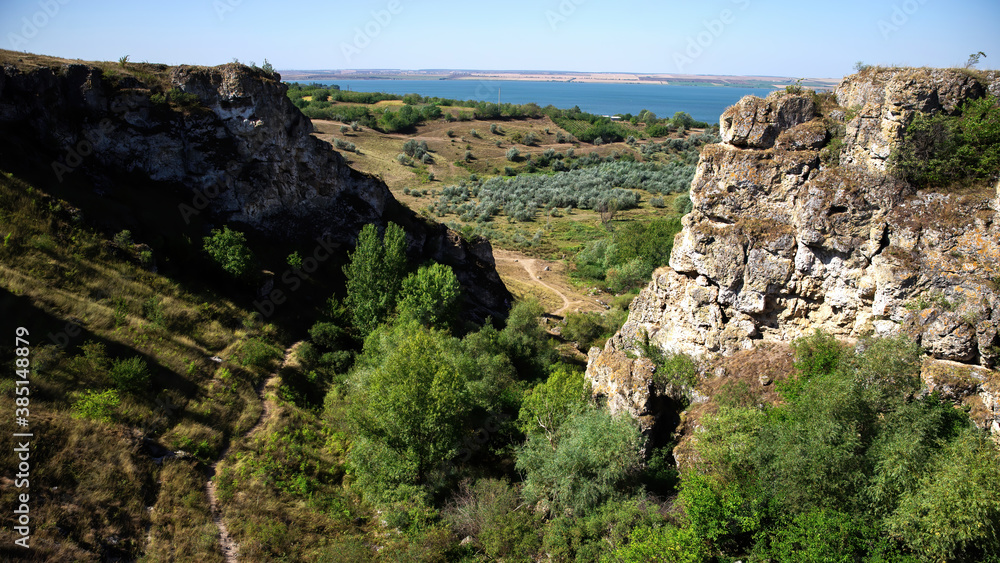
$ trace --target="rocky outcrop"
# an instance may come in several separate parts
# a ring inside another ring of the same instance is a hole
[[[196,219],[222,223],[239,223],[275,240],[308,241],[320,237],[349,248],[364,224],[400,223],[407,230],[411,255],[418,261],[432,259],[454,267],[475,318],[505,317],[510,295],[495,272],[491,248],[486,240],[466,241],[442,226],[422,220],[397,202],[380,179],[352,170],[332,147],[311,135],[312,123],[288,100],[279,76],[236,63],[209,68],[139,64],[83,63],[0,51],[5,70],[0,75],[0,139],[4,169],[46,170],[43,180],[64,188],[72,201],[72,190],[89,190],[112,196],[125,185],[133,191],[140,184],[151,199],[173,202],[161,211],[186,224]]]
[[[943,112],[949,115],[955,114],[964,101],[988,95],[1000,96],[1000,71],[987,71],[978,76],[958,70],[918,68],[894,69],[873,68],[845,78],[837,89],[837,101],[853,116],[847,123],[846,142],[849,148],[843,152],[843,160],[872,172],[884,173],[891,150],[902,137],[903,131],[916,112]]]
[[[702,356],[747,350],[762,341],[789,342],[819,328],[849,341],[868,334],[888,335],[903,331],[915,338],[934,359],[995,368],[1000,360],[1000,193],[989,191],[954,193],[921,192],[887,174],[885,161],[915,111],[954,111],[963,101],[1000,90],[1000,72],[977,78],[959,71],[898,69],[874,71],[846,78],[835,93],[838,104],[817,96],[776,93],[763,100],[748,96],[722,114],[722,143],[704,148],[690,191],[694,210],[683,219],[684,228],[675,241],[668,267],[657,270],[651,283],[632,303],[628,320],[603,350],[591,353],[588,374],[598,393],[614,392],[616,378],[637,388],[635,369],[612,373],[600,368],[620,364],[622,356],[638,354],[645,338],[665,350]],[[639,414],[651,410],[640,402],[629,409]],[[835,144],[829,136],[847,131]]]
[[[808,96],[785,96],[780,92],[775,92],[764,99],[749,97],[725,111],[720,120],[720,132],[723,142],[742,148],[769,148],[774,146],[779,134],[811,120],[816,114],[817,109],[814,101]]]

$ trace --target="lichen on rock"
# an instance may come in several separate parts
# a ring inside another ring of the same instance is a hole
[[[632,303],[628,319],[600,353],[591,354],[587,375],[595,381],[596,366],[609,366],[607,358],[640,353],[643,335],[662,349],[702,357],[751,349],[761,342],[789,342],[820,329],[846,340],[907,331],[934,358],[994,369],[1000,360],[1000,185],[995,191],[924,192],[886,173],[886,161],[915,111],[955,111],[963,102],[1000,89],[1000,72],[983,73],[978,77],[955,70],[897,69],[866,72],[845,78],[834,94],[840,108],[818,96],[776,93],[764,99],[749,97],[725,111],[721,119],[722,143],[704,147],[691,188],[692,212],[685,216],[669,261]],[[612,389],[617,372],[604,370],[599,377]],[[837,159],[821,159],[822,151],[838,150]],[[639,404],[631,410],[646,412],[649,406]],[[831,137],[847,131],[835,144]]]

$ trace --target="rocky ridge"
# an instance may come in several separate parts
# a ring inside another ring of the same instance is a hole
[[[1000,192],[939,193],[919,191],[887,174],[886,162],[915,112],[955,112],[964,100],[1000,94],[1000,73],[993,71],[977,76],[956,70],[874,69],[845,78],[837,89],[835,101],[810,94],[774,93],[765,99],[747,97],[721,115],[721,143],[704,148],[690,192],[694,210],[685,217],[667,268],[661,268],[632,304],[628,320],[603,349],[590,350],[587,373],[597,395],[606,396],[610,410],[630,412],[648,431],[659,415],[651,361],[637,357],[643,338],[666,350],[704,357],[750,349],[762,342],[789,342],[818,328],[850,341],[869,334],[884,336],[903,331],[918,341],[931,355],[923,374],[928,388],[946,388],[954,400],[968,402],[978,422],[1000,433],[1000,379],[994,369],[1000,361]]]
[[[469,243],[441,225],[423,221],[396,201],[382,180],[353,170],[330,145],[312,136],[312,123],[287,99],[280,76],[236,63],[213,67],[88,63],[0,51],[4,67],[0,77],[0,134],[4,168],[49,169],[58,182],[101,193],[113,191],[123,174],[174,200],[178,216],[186,221],[202,213],[218,223],[240,223],[278,240],[307,241],[322,237],[329,243],[351,246],[362,226],[373,223],[384,226],[390,219],[406,228],[411,256],[418,261],[432,259],[452,266],[461,281],[472,314],[480,320],[488,316],[505,318],[510,296],[496,272],[489,243],[483,239]]]

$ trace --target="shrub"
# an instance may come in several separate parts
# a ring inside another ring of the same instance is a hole
[[[237,350],[236,355],[241,365],[263,369],[267,369],[271,367],[273,362],[282,357],[282,353],[281,349],[265,340],[256,337],[247,339],[240,344]]]
[[[952,442],[934,461],[926,475],[917,486],[908,489],[894,512],[887,520],[889,530],[894,536],[901,537],[910,549],[925,556],[929,560],[988,561],[1000,557],[1000,464],[997,459],[997,454],[988,437],[968,428],[960,437]]]
[[[764,560],[787,561],[857,561],[874,547],[880,551],[889,551],[893,548],[877,528],[870,523],[858,520],[854,515],[833,509],[816,509],[796,515],[771,532],[766,539],[755,546],[755,555]]]
[[[616,293],[621,293],[644,282],[648,281],[654,268],[642,257],[636,257],[625,263],[617,265],[608,269],[606,275],[606,279],[610,290]]]
[[[538,521],[520,502],[518,491],[506,481],[494,479],[481,479],[471,484],[467,481],[462,482],[458,491],[443,511],[444,518],[461,537],[474,537],[490,559],[501,560],[506,557],[523,558],[533,554],[538,544]]]
[[[151,297],[142,304],[142,315],[153,324],[162,328],[166,326],[165,316],[162,301],[159,297]]]
[[[523,143],[527,146],[534,146],[538,144],[538,139],[537,135],[533,132],[528,132],[523,139]]]
[[[561,334],[566,340],[577,342],[577,346],[580,350],[585,352],[593,346],[602,346],[603,340],[612,334],[620,326],[616,326],[620,319],[613,315],[602,314],[597,312],[582,312],[580,313],[571,313],[566,316],[566,325]]]
[[[221,230],[213,229],[210,236],[204,238],[204,249],[226,272],[235,277],[246,277],[252,269],[255,259],[253,254],[247,245],[245,235],[240,232],[229,229],[227,225]]]
[[[543,435],[532,434],[518,451],[516,467],[525,474],[524,497],[530,502],[548,499],[554,512],[558,513],[565,509],[572,509],[575,515],[584,515],[608,500],[618,498],[632,490],[642,462],[640,453],[641,437],[635,422],[629,416],[615,417],[600,409],[589,409],[567,419],[560,428],[553,443]]]
[[[895,148],[890,156],[890,169],[893,174],[915,184],[942,187],[981,180],[994,181],[1000,171],[1000,108],[995,97],[989,96],[976,100],[970,100],[961,107],[960,115],[950,116],[941,113],[933,114],[917,113],[905,130],[902,142]]]
[[[345,150],[349,152],[356,152],[356,146],[354,143],[343,140],[334,137],[333,141],[336,148],[341,150]]]
[[[693,210],[693,204],[690,198],[689,194],[682,194],[675,199],[674,204],[676,212],[682,215],[685,215]]]
[[[74,401],[71,408],[77,418],[84,418],[106,422],[113,422],[115,418],[117,408],[120,402],[119,394],[114,388],[99,392],[92,390],[85,391],[81,396]]]
[[[630,533],[628,542],[600,561],[610,563],[701,563],[707,560],[708,554],[703,540],[699,538],[691,527],[664,526],[656,528],[647,526],[635,527]]]
[[[834,372],[838,367],[844,355],[845,347],[831,335],[816,329],[812,335],[798,339],[792,345],[795,356],[794,366],[800,378],[806,379],[828,375]]]
[[[516,147],[512,147],[507,150],[505,155],[507,160],[512,162],[516,162],[519,158],[520,152]]]
[[[664,351],[650,341],[647,333],[643,333],[643,341],[640,346],[643,352],[656,366],[653,378],[656,385],[662,388],[677,387],[684,389],[692,389],[698,382],[698,371],[696,362],[687,354]]]
[[[123,230],[114,235],[113,240],[114,244],[120,248],[125,249],[131,249],[134,243],[130,230]]]
[[[651,198],[649,202],[652,207],[657,208],[661,208],[665,207],[665,202],[663,198],[659,196],[656,196]]]
[[[590,386],[582,372],[561,365],[551,373],[547,380],[538,384],[526,394],[519,413],[518,424],[521,431],[527,435],[543,433],[550,442],[554,441],[560,426],[569,416],[580,411],[586,406],[590,393]]]

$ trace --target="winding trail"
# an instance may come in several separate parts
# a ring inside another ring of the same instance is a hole
[[[205,488],[209,500],[212,519],[219,532],[219,538],[221,551],[226,563],[238,563],[238,545],[229,533],[228,529],[223,519],[217,492],[217,486],[214,480],[218,463],[228,456],[234,444],[239,440],[245,440],[249,438],[261,429],[272,415],[276,407],[275,398],[280,382],[280,370],[287,365],[299,342],[286,349],[282,362],[278,369],[258,386],[257,393],[262,403],[262,411],[256,423],[240,437],[230,440],[229,444],[209,466],[207,473],[208,477]]]
[[[570,299],[562,292],[556,288],[544,282],[538,274],[538,260],[534,259],[526,259],[519,262],[527,272],[530,278],[534,280],[537,284],[542,286],[553,292],[560,297],[563,303],[562,307],[552,313],[555,316],[562,316],[566,309],[570,307],[571,303]]]
[[[561,272],[563,266],[558,262],[532,258],[517,252],[506,250],[494,249],[494,258],[498,264],[503,263],[506,267],[502,268],[500,272],[502,277],[523,270],[526,275],[516,275],[516,281],[540,287],[557,296],[561,302],[561,306],[546,313],[556,317],[562,317],[572,308],[585,311],[589,310],[598,311],[603,310],[602,304],[592,297],[578,291],[574,291],[565,278],[565,273]],[[543,274],[554,282],[562,281],[567,289],[561,289],[555,285],[546,282],[543,278]],[[551,270],[544,270],[547,266]],[[554,308],[555,304],[549,307]]]

